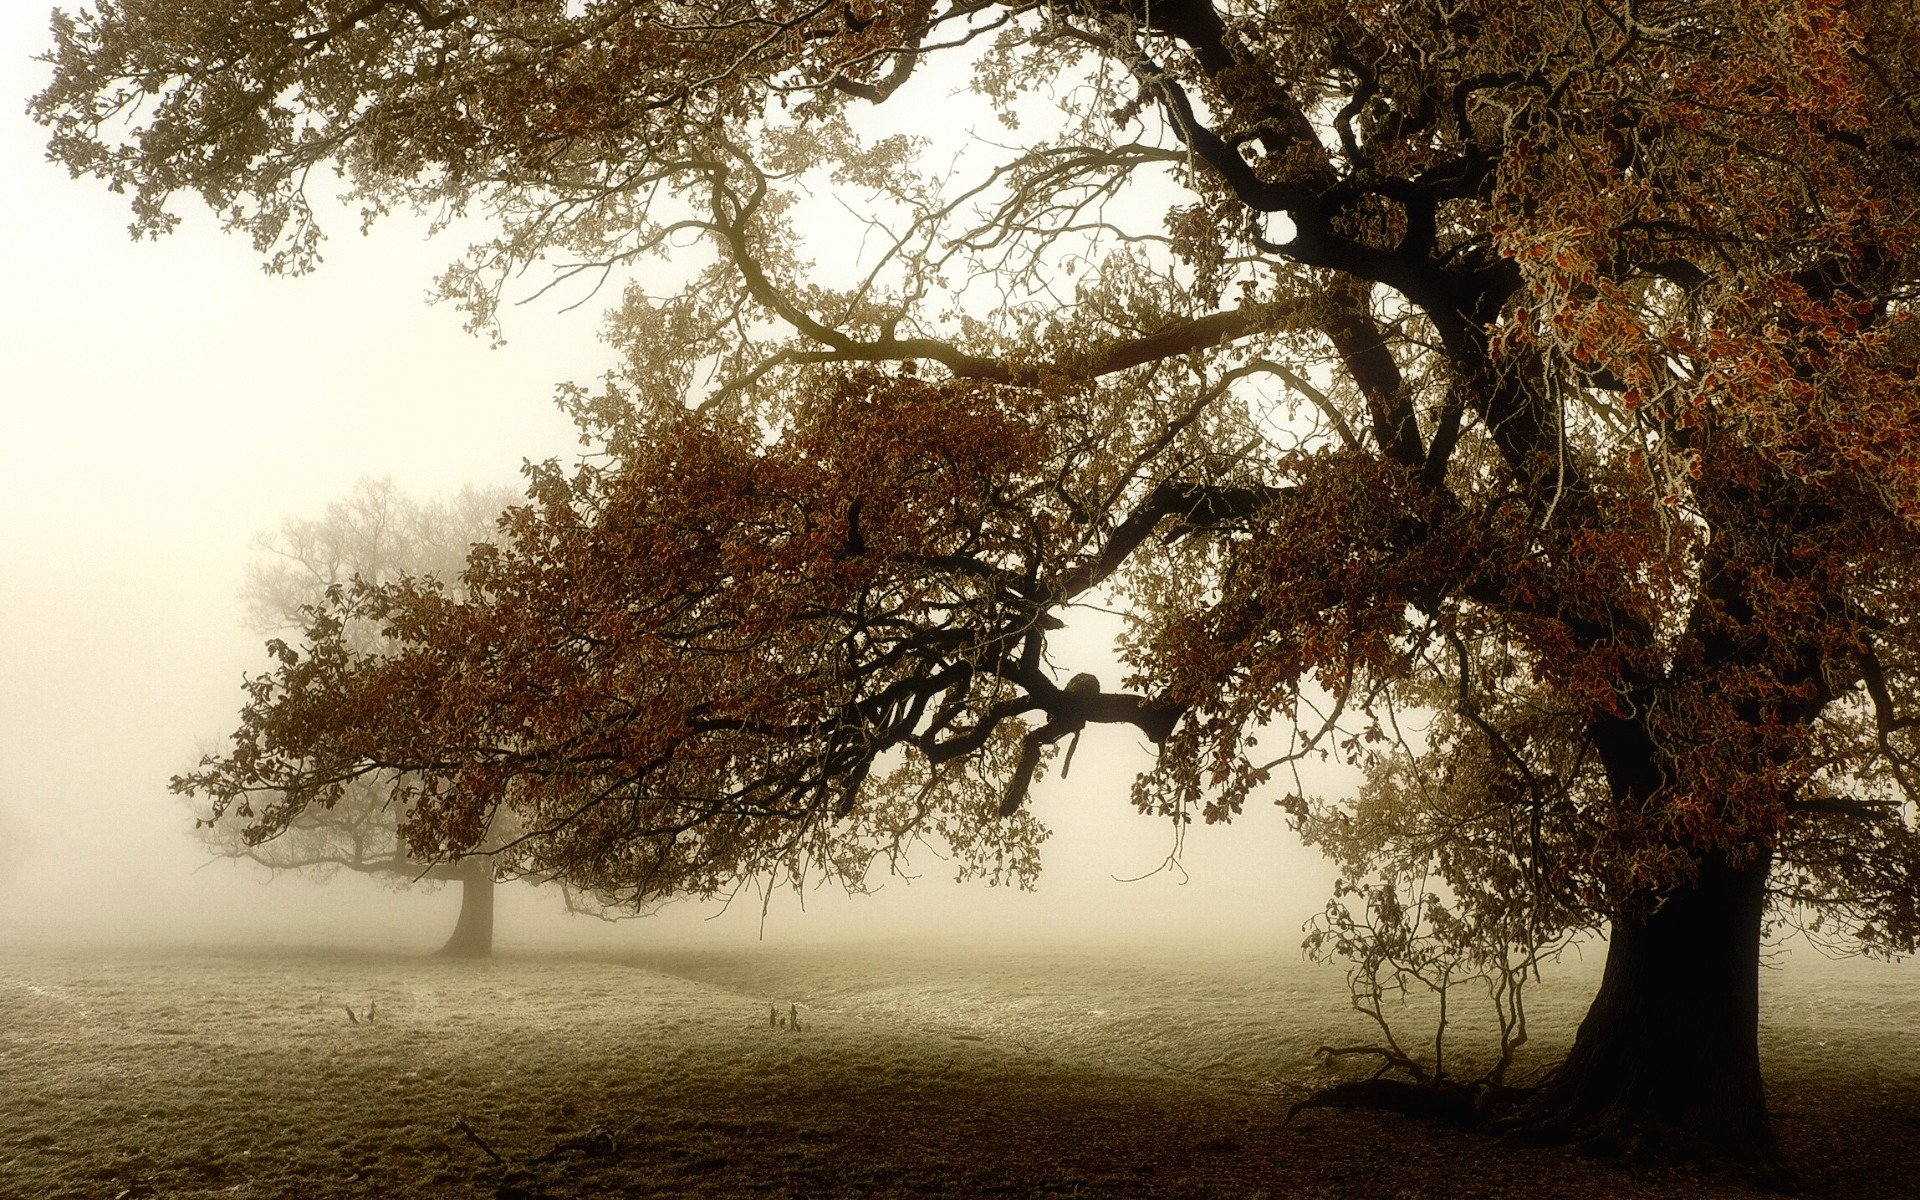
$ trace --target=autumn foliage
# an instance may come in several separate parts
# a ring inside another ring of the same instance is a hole
[[[655,431],[615,470],[539,471],[528,504],[503,518],[501,546],[478,546],[461,581],[470,598],[454,600],[436,581],[355,585],[317,615],[304,649],[278,645],[280,670],[256,681],[235,761],[302,765],[255,826],[266,831],[370,770],[407,772],[399,787],[413,853],[430,859],[474,852],[505,805],[530,831],[500,851],[508,865],[631,902],[723,890],[756,873],[805,878],[812,869],[858,885],[876,853],[898,854],[918,835],[936,833],[992,878],[1031,878],[1039,832],[1028,815],[998,821],[1007,746],[993,719],[992,670],[1013,672],[1040,610],[1029,594],[1045,563],[1065,557],[1047,488],[1056,453],[1045,431],[1001,388],[949,387],[863,373],[796,409],[776,440],[735,419],[686,415]],[[352,622],[377,622],[402,649],[379,657],[356,655],[343,639]],[[243,802],[256,782],[221,772],[189,781],[225,802]]]

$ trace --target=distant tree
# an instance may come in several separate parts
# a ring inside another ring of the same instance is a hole
[[[472,546],[494,540],[501,512],[520,497],[511,488],[465,488],[450,498],[423,503],[403,495],[389,479],[360,481],[349,496],[329,505],[322,517],[285,520],[278,534],[263,538],[242,593],[251,623],[262,633],[282,634],[302,630],[316,606],[326,605],[330,592],[356,583],[385,584],[404,578],[458,580]],[[234,820],[196,822],[203,843],[216,854],[250,860],[278,871],[295,870],[323,876],[342,869],[379,878],[398,888],[458,881],[463,894],[455,930],[438,953],[453,957],[489,957],[492,951],[495,873],[485,837],[472,848],[478,853],[421,859],[410,854],[400,830],[405,814],[384,779],[367,776],[342,789],[331,805],[308,805],[273,838],[264,840]],[[392,642],[373,622],[354,621],[340,629],[341,642],[357,655],[379,656]]]
[[[1136,802],[1174,820],[1226,820],[1266,793],[1355,871],[1368,902],[1330,919],[1363,962],[1435,933],[1487,963],[1523,959],[1577,928],[1609,929],[1607,974],[1564,1064],[1530,1094],[1481,1093],[1493,1121],[1540,1136],[1777,1162],[1758,1061],[1757,959],[1766,914],[1802,912],[1874,950],[1906,952],[1920,939],[1914,697],[1920,690],[1920,326],[1920,28],[1904,3],[1716,0],[1072,0],[708,3],[300,0],[272,6],[122,0],[56,23],[53,82],[33,104],[63,162],[132,193],[138,231],[163,232],[174,193],[196,192],[287,270],[312,264],[318,235],[303,187],[338,165],[367,211],[485,212],[500,228],[443,281],[487,325],[503,279],[549,253],[592,278],[672,252],[692,282],[663,300],[632,290],[612,325],[630,368],[570,401],[607,460],[539,476],[506,541],[469,562],[469,602],[405,581],[343,594],[252,688],[234,751],[179,783],[230,807],[269,790],[258,827],[272,833],[369,772],[399,767],[415,854],[470,850],[501,810],[527,822],[518,856],[629,902],[766,875],[848,877],[924,833],[953,842],[965,868],[1025,878],[1037,833],[1021,801],[1047,755],[1091,723],[1127,724],[1159,748]],[[1127,679],[1062,685],[1048,640],[1073,605],[1121,607]],[[960,148],[864,132],[864,113],[944,135],[955,63],[1007,126]],[[824,255],[803,238],[825,189],[864,207],[868,228]],[[1359,797],[1310,796],[1292,766],[1329,753],[1369,770]],[[340,631],[356,619],[390,627],[397,652],[357,654]]]

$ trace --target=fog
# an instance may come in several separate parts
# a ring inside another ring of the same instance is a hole
[[[30,58],[47,42],[43,6],[27,3],[0,14],[0,92],[14,98],[0,127],[6,272],[0,549],[0,936],[120,938],[189,944],[233,940],[432,948],[451,927],[458,891],[398,892],[350,875],[326,884],[207,857],[192,837],[192,812],[165,781],[233,727],[242,675],[265,665],[260,636],[246,629],[237,593],[256,540],[290,516],[315,516],[363,477],[387,476],[420,500],[470,484],[516,482],[522,461],[576,453],[575,432],[549,400],[558,382],[591,378],[610,362],[593,301],[569,313],[554,299],[513,309],[499,350],[463,332],[458,312],[424,303],[433,276],[461,247],[398,219],[360,237],[351,214],[336,214],[322,270],[299,281],[266,277],[246,241],[222,235],[210,215],[183,201],[184,227],[160,243],[132,243],[124,199],[44,163],[44,136],[19,111],[44,74]],[[500,946],[751,938],[811,940],[836,937],[1254,939],[1290,946],[1325,896],[1332,874],[1267,807],[1228,827],[1190,830],[1179,868],[1165,868],[1173,830],[1131,810],[1127,787],[1147,759],[1137,735],[1090,730],[1069,780],[1047,779],[1035,790],[1034,810],[1053,830],[1036,893],[953,884],[949,865],[927,853],[910,864],[918,878],[880,879],[876,895],[741,896],[730,906],[686,904],[618,926],[565,915],[556,892],[514,887],[500,897]]]

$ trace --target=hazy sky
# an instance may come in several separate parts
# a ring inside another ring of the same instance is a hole
[[[512,312],[503,350],[463,333],[458,313],[423,302],[433,275],[459,250],[397,220],[362,238],[350,218],[333,223],[323,270],[300,281],[265,277],[248,243],[221,234],[208,214],[182,204],[184,229],[158,244],[130,242],[124,200],[45,163],[42,132],[20,113],[45,71],[29,59],[47,42],[45,10],[32,0],[0,5],[0,221],[4,221],[5,335],[0,348],[0,747],[0,928],[86,916],[189,939],[226,930],[343,942],[416,928],[422,945],[444,936],[453,897],[390,897],[355,881],[328,889],[223,863],[199,871],[186,807],[166,793],[165,779],[192,759],[196,742],[225,736],[238,705],[240,675],[263,664],[259,637],[244,629],[236,592],[255,539],[291,515],[315,515],[363,476],[389,476],[415,497],[516,478],[521,460],[574,453],[573,430],[549,401],[556,382],[593,377],[607,361],[595,305],[562,315],[550,304]],[[1112,879],[1152,869],[1170,845],[1167,827],[1134,815],[1126,800],[1130,773],[1145,760],[1134,735],[1089,733],[1071,780],[1041,785],[1036,809],[1055,829],[1039,894],[1024,896],[948,886],[945,865],[928,856],[922,882],[850,904],[835,896],[776,903],[768,937],[951,920],[978,930],[1098,928],[1119,934],[1252,929],[1288,942],[1325,893],[1329,870],[1297,847],[1271,809],[1227,830],[1196,830],[1187,847],[1188,885],[1171,873],[1130,885]],[[502,942],[560,927],[552,899],[530,897],[503,910]],[[614,936],[644,942],[645,925],[625,925]],[[734,930],[755,924],[744,912],[721,923]]]

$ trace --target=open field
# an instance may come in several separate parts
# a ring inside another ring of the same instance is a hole
[[[1306,966],[1291,952],[956,950],[871,946],[601,954],[513,954],[479,965],[345,952],[0,950],[0,1195],[8,1198],[869,1195],[1340,1197],[1687,1197],[1748,1195],[1742,1186],[1680,1170],[1634,1171],[1560,1150],[1527,1150],[1377,1114],[1315,1112],[1282,1129],[1287,1106],[1329,1077],[1312,1059],[1315,1045],[1356,1033],[1337,973]],[[1920,979],[1912,969],[1844,964],[1768,974],[1765,1051],[1779,1130],[1814,1196],[1920,1196]],[[1591,963],[1547,983],[1535,1014],[1544,1051],[1569,1037],[1594,975]],[[800,1031],[769,1029],[769,1004],[800,1007]],[[459,1119],[507,1162],[500,1166],[454,1125]]]

